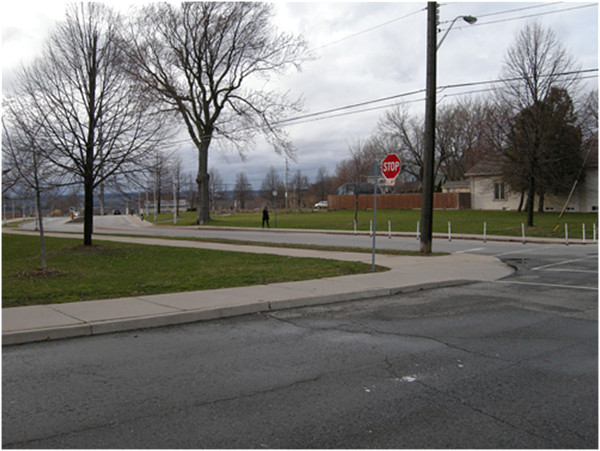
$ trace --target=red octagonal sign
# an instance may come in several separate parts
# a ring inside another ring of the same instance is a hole
[[[383,175],[386,179],[395,179],[399,174],[401,170],[401,162],[399,158],[396,154],[388,154],[382,162],[381,171]]]

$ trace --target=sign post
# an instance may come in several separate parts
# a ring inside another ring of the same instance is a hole
[[[377,181],[378,175],[378,168],[380,168],[381,174],[386,178],[386,185],[392,185],[399,174],[401,170],[401,162],[399,158],[396,154],[388,154],[382,161],[380,166],[376,161],[374,168],[374,190],[373,213],[373,223],[372,246],[372,273],[375,269],[376,232],[377,196],[378,183]]]

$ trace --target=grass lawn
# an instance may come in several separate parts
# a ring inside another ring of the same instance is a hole
[[[290,281],[313,279],[370,272],[371,265],[355,262],[342,262],[333,260],[285,257],[265,254],[255,254],[196,249],[103,242],[89,248],[82,247],[80,239],[46,238],[48,272],[40,272],[40,248],[39,237],[7,234],[2,235],[2,306],[7,307],[68,302],[153,294],[245,286]]]
[[[487,235],[522,236],[521,224],[526,222],[526,213],[507,211],[456,210],[435,210],[433,216],[433,233],[447,233],[449,220],[453,234],[483,234],[483,223],[487,222]],[[593,225],[598,223],[598,213],[567,213],[558,221],[559,213],[536,213],[534,217],[534,227],[526,227],[526,235],[530,237],[542,237],[565,238],[565,223],[568,224],[569,238],[582,238],[584,223],[586,227],[586,239],[592,241]],[[328,212],[277,212],[277,228],[317,229],[330,230],[353,230],[354,210],[339,210]],[[388,231],[388,221],[391,221],[391,232],[415,232],[421,215],[420,210],[383,210],[377,210],[377,231]],[[261,212],[226,215],[213,215],[209,226],[261,227]],[[359,211],[357,229],[368,232],[373,211]],[[188,212],[181,215],[178,220],[178,225],[193,225],[196,217],[196,212]],[[172,224],[172,213],[158,215],[156,224]],[[274,227],[274,213],[271,211],[271,227]],[[154,215],[149,215],[148,219],[152,220]]]

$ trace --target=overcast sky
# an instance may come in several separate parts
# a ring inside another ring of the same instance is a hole
[[[368,102],[360,108],[342,110],[325,116],[315,116],[287,128],[297,150],[297,162],[289,161],[290,178],[299,169],[313,181],[319,167],[325,166],[332,175],[338,162],[349,156],[348,143],[367,139],[388,107],[399,101],[408,102],[415,114],[422,115],[425,109],[423,92],[383,102],[372,102],[380,99],[423,90],[425,86],[426,40],[426,2],[388,2],[280,3],[276,4],[276,23],[281,29],[303,35],[316,56],[315,60],[304,64],[302,73],[291,72],[276,81],[293,98],[304,97],[303,115]],[[598,69],[598,2],[527,2],[448,2],[440,5],[440,37],[453,19],[464,14],[479,18],[474,26],[458,20],[438,51],[437,87],[493,80],[499,77],[505,53],[519,31],[530,21],[536,21],[554,31],[582,69]],[[13,70],[20,64],[29,62],[38,55],[42,45],[56,21],[64,18],[65,2],[7,1],[1,3],[3,92],[10,88]],[[231,190],[238,172],[244,171],[255,189],[259,189],[266,172],[273,165],[284,179],[285,158],[277,155],[266,142],[259,139],[244,161],[234,152],[211,150],[208,165],[215,168]],[[197,165],[196,154],[183,138],[175,147],[182,156],[188,169],[195,173]],[[490,86],[472,86],[461,88],[448,88],[438,94],[439,102],[453,102],[458,94],[483,89]],[[586,81],[588,88],[597,88],[597,77]]]

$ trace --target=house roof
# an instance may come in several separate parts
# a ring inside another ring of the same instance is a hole
[[[443,188],[450,189],[466,188],[470,188],[470,182],[467,180],[459,180],[457,181],[448,181],[444,183]]]
[[[502,167],[500,161],[488,160],[482,160],[477,163],[469,170],[465,173],[465,177],[469,177],[487,175],[498,175],[502,174]]]

